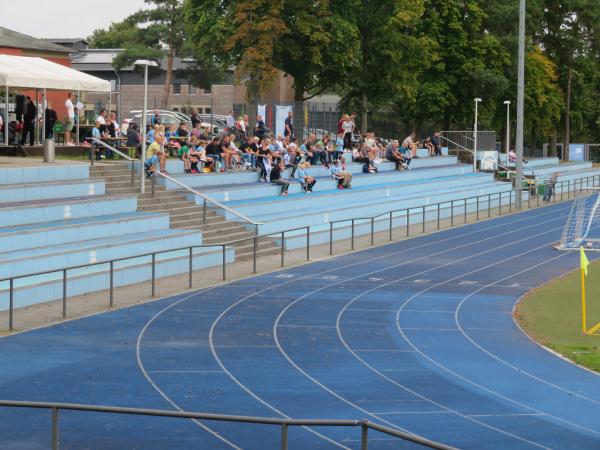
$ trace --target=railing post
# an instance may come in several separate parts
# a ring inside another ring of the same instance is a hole
[[[532,194],[531,185],[529,185],[528,192],[529,190],[528,195],[528,208],[531,209],[531,198]]]
[[[59,427],[58,423],[59,417],[59,412],[58,408],[53,406],[51,409],[52,415],[52,450],[58,450],[59,446]]]
[[[568,186],[568,197],[570,200],[571,195],[570,197],[570,180],[567,180]]]
[[[203,223],[206,223],[207,213],[207,203],[206,199],[203,199]]]
[[[410,208],[407,208],[406,211],[406,237],[409,237],[410,235]]]
[[[351,222],[351,250],[354,250],[354,227],[355,219],[352,219]]]
[[[132,160],[131,163],[131,184],[133,187],[134,183],[135,167],[135,161]]]
[[[14,279],[11,278],[9,281],[9,331],[13,331],[14,327],[13,319],[14,317]]]
[[[281,234],[281,267],[284,267],[285,263],[284,262],[285,242],[285,231],[282,231]]]
[[[509,193],[509,213],[512,212],[512,198],[513,190],[510,190]],[[523,192],[522,188],[521,191],[522,192]]]
[[[488,218],[492,217],[491,216],[491,194],[492,193],[488,194]]]
[[[466,197],[464,200],[464,222],[466,225],[467,221],[467,203],[468,199]]]
[[[281,449],[284,450],[288,450],[288,424],[284,422],[281,426]]]
[[[563,201],[563,197],[564,185],[563,187],[564,181],[561,181],[561,198],[560,196],[561,201]],[[576,181],[578,180],[574,180],[575,186],[576,189]]]
[[[368,450],[368,426],[364,423],[361,427],[361,450]]]
[[[479,196],[477,196],[476,199],[476,221],[478,221],[480,220],[479,209]]]
[[[94,155],[95,151],[94,150],[95,148],[93,144],[90,147],[90,165],[93,166],[94,166],[95,154]],[[7,121],[8,123],[8,120]]]
[[[502,214],[502,192],[499,192],[499,214],[497,215],[501,216]]]
[[[391,210],[389,213],[389,240],[392,241],[393,239],[393,213]]]
[[[62,280],[63,288],[62,311],[62,317],[65,318],[67,313],[67,270],[63,268],[63,276]]]
[[[109,304],[110,308],[112,308],[114,304],[114,262],[110,260],[109,269]]]
[[[374,244],[374,217],[372,217],[371,220],[371,246],[375,245]]]
[[[426,208],[424,205],[422,208],[422,233],[424,234],[426,230],[425,224],[426,216]]]
[[[156,254],[154,253],[152,254],[151,271],[151,297],[155,297],[155,270]]]
[[[258,238],[259,237],[255,236],[253,238],[253,273],[257,273],[257,248],[258,244],[257,240]]]
[[[333,255],[333,222],[330,222],[329,237],[329,254],[332,255]]]
[[[151,196],[154,197],[155,195],[155,181],[156,177],[154,173],[153,172],[151,179]]]
[[[190,290],[193,286],[193,249],[191,246],[189,249],[189,258],[188,265],[189,263],[188,272],[188,287]]]
[[[306,260],[309,261],[310,261],[310,227],[309,225],[306,229]]]
[[[226,281],[226,245],[222,245],[222,280],[225,281]]]
[[[454,200],[452,200],[451,203],[451,226],[454,226]]]

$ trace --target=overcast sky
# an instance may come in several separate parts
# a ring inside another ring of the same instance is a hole
[[[97,28],[107,28],[111,22],[119,21],[144,6],[144,0],[0,0],[0,26],[39,38],[72,38],[87,37]]]

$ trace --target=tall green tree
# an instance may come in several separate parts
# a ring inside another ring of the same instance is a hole
[[[166,65],[164,69],[166,74],[160,106],[164,108],[168,104],[174,73],[173,67],[175,55],[184,52],[183,0],[145,0],[149,8],[139,10],[120,23],[113,23],[108,30],[96,30],[90,38],[92,46],[100,48],[124,48],[124,51],[115,58],[113,65],[118,69],[131,65],[137,59],[151,59],[160,62],[161,58],[166,58]]]

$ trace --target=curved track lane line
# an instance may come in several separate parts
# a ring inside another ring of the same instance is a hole
[[[391,268],[395,268],[418,261],[418,259],[386,267],[385,269],[362,274],[358,276],[343,280],[312,291],[298,298],[284,308],[277,318],[273,328],[273,333],[277,346],[284,357],[293,367],[314,383],[344,402],[369,415],[395,428],[410,432],[409,430],[405,430],[390,422],[368,411],[345,398],[321,383],[296,364],[280,345],[277,331],[278,325],[285,313],[295,304],[301,301],[311,295],[322,290],[341,284],[345,282],[363,277],[372,275]],[[549,448],[528,440],[467,416],[440,404],[432,400],[413,391],[382,374],[359,357],[347,345],[339,333],[338,334],[343,344],[350,352],[354,356],[366,366],[403,389],[433,404],[468,420],[485,427],[541,448],[548,449]],[[354,299],[351,303],[367,293],[375,290],[383,286],[427,273],[434,270],[454,264],[459,260],[453,262],[431,268],[424,271],[401,278],[369,290]],[[530,240],[532,236],[529,236],[521,240],[508,243],[462,259],[463,260],[476,256],[494,251],[500,248],[510,246],[516,243]],[[479,244],[479,240],[468,244],[451,248],[430,256],[429,257],[450,251],[469,245]],[[558,227],[533,236],[540,236],[561,229]],[[526,227],[516,230],[502,234],[507,235],[521,231],[530,227]],[[558,219],[554,219],[547,222],[551,222]],[[538,227],[539,223],[533,226]],[[496,239],[497,235],[492,238]]]
[[[511,260],[514,256],[489,265],[433,285],[418,292],[405,301],[396,314],[396,326],[400,334],[409,345],[418,353],[443,370],[472,385],[499,398],[506,400],[514,404],[554,419],[561,422],[591,433],[600,436],[600,432],[588,428],[583,426],[544,412],[533,407],[506,396],[484,386],[450,369],[424,353],[408,338],[402,329],[399,322],[400,315],[407,305],[422,294],[447,283],[464,277],[480,271]],[[566,255],[562,254],[556,257],[551,258],[537,265],[527,268],[527,270],[535,268]],[[553,243],[551,242],[534,249],[515,256],[520,256],[547,247]],[[516,276],[524,271],[520,271],[512,276]],[[555,230],[548,230],[545,234]]]
[[[141,344],[145,333],[150,326],[154,322],[163,314],[175,306],[190,300],[196,296],[223,287],[223,285],[213,287],[195,292],[169,305],[160,311],[147,322],[138,336],[136,344],[136,358],[138,366],[144,377],[153,388],[168,402],[179,411],[184,410],[167,395],[162,390],[145,369],[141,356]],[[525,212],[505,217],[512,218],[516,216],[516,220],[501,220],[505,218],[496,218],[491,220],[503,222],[486,228],[474,230],[472,234],[483,232],[508,225],[550,215],[555,215],[561,212],[570,210],[570,207],[550,207],[551,211],[544,211],[539,214],[529,214]],[[324,274],[382,259],[448,241],[456,238],[456,235],[415,246],[393,251],[373,258],[323,271],[317,273]],[[284,286],[313,276],[315,273],[269,287],[248,296],[244,300],[248,299],[266,291]],[[232,443],[199,421],[193,420],[197,425],[233,448],[240,449],[237,445]],[[229,377],[240,386],[254,398],[259,398],[239,382],[230,372],[226,371]],[[453,229],[441,230],[440,232],[453,234],[451,230],[460,230],[465,227],[461,226]],[[409,241],[402,241],[386,245],[397,246]],[[473,227],[490,221],[485,221],[467,225]],[[215,356],[214,350],[211,337],[211,350]],[[259,402],[265,404],[264,400],[260,399]],[[368,253],[368,249],[362,251]],[[488,240],[489,238],[476,242]],[[313,429],[309,431],[316,433]],[[213,331],[215,323],[211,329]],[[329,441],[329,437],[324,438]]]

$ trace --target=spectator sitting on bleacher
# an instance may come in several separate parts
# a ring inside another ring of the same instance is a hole
[[[180,122],[179,128],[177,129],[176,136],[181,138],[188,137],[189,131],[188,131],[186,122]]]
[[[256,166],[256,155],[258,151],[258,145],[255,144],[255,138],[248,136],[245,141],[245,142],[240,145],[240,150],[242,151],[242,155],[248,168],[252,168]]]
[[[410,164],[412,160],[413,154],[416,150],[416,144],[411,145],[413,146],[407,147],[402,146],[399,148],[399,152],[403,155],[405,167],[405,169],[409,170],[410,168]]]
[[[92,137],[97,139],[101,139],[100,125],[101,127],[100,121],[96,119],[94,127],[92,129]],[[94,153],[96,161],[97,160],[101,159],[101,155],[100,151],[99,146],[97,143],[93,143]]]
[[[408,168],[404,161],[405,160],[404,156],[398,149],[398,144],[396,140],[391,141],[387,148],[385,157],[389,161],[395,162],[396,170],[398,170],[401,168]]]
[[[260,171],[259,177],[259,181],[267,182],[267,165],[268,161],[267,160],[270,156],[269,142],[266,139],[262,141],[258,151],[257,158],[257,167]]]
[[[352,174],[346,171],[342,170],[339,160],[335,160],[333,164],[330,169],[330,173],[333,178],[337,180],[337,185],[338,189],[347,189],[351,188]]]
[[[195,144],[195,152],[194,154],[197,159],[204,164],[203,171],[214,172],[215,170],[215,159],[207,155],[206,148],[206,141],[200,140],[196,146]],[[196,169],[197,173],[199,170],[197,167]]]
[[[146,138],[149,144],[151,144],[154,142],[155,138],[155,137],[159,132],[159,125],[154,125],[148,132]]]
[[[435,156],[435,148],[431,141],[431,140],[429,137],[425,139],[423,143],[423,148],[427,149],[428,151],[429,156],[431,157]]]
[[[205,148],[206,156],[212,158],[215,162],[215,173],[219,168],[219,164],[222,164],[222,160],[220,152],[220,143],[219,139],[216,135],[212,140],[208,142]]]
[[[300,168],[298,169],[297,174],[301,184],[303,191],[308,193],[312,193],[313,188],[316,183],[315,179],[309,175],[307,170],[310,165],[307,161],[300,164]]]
[[[517,156],[514,147],[511,147],[508,154],[508,162],[512,163],[516,163]]]
[[[327,159],[326,161],[327,156],[322,141],[318,141],[315,145],[312,151],[313,155],[311,162],[312,165],[323,164],[321,165],[327,166]]]
[[[134,148],[136,154],[141,150],[141,146],[140,137],[135,123],[131,123],[127,129],[127,137],[126,146],[129,148]]]
[[[161,152],[161,145],[163,140],[162,136],[156,136],[156,137],[146,150],[145,163],[145,167],[146,177],[149,178],[153,174],[156,169],[156,163],[159,162],[159,155]]]
[[[281,162],[277,165],[276,165],[271,169],[269,178],[271,183],[276,184],[281,186],[280,196],[287,196],[288,194],[289,182],[285,178],[285,163]]]
[[[191,168],[192,161],[192,157],[190,154],[190,150],[187,144],[183,144],[179,149],[178,152],[178,156],[181,161],[183,161],[184,167],[184,172],[187,173],[192,173],[192,166]],[[196,159],[196,163],[197,165],[197,161]]]

